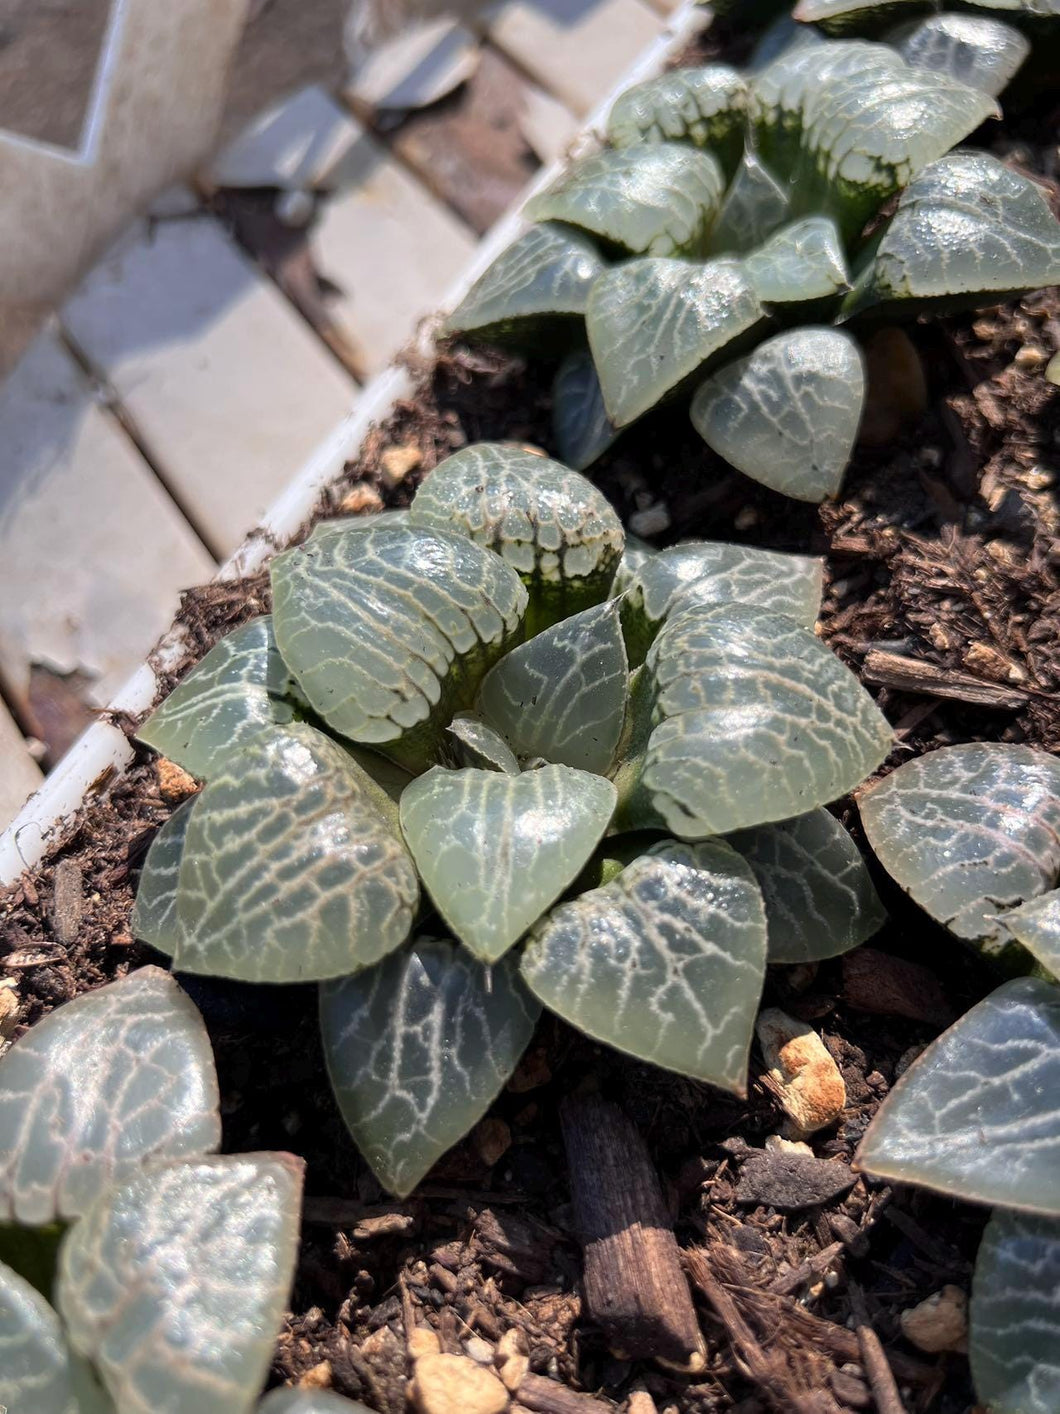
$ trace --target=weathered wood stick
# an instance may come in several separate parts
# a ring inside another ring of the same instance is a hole
[[[862,674],[867,681],[904,691],[922,693],[941,698],[947,698],[985,707],[1012,710],[1025,706],[1029,695],[1019,689],[983,680],[967,673],[885,651],[869,650],[864,660]]]
[[[615,1406],[608,1401],[571,1389],[555,1380],[528,1372],[522,1379],[513,1395],[513,1400],[519,1405],[535,1414],[611,1414]]]
[[[682,1372],[697,1373],[706,1367],[706,1347],[680,1260],[679,1251],[655,1171],[641,1136],[620,1108],[596,1096],[568,1096],[560,1106],[561,1123],[570,1176],[575,1219],[584,1255],[583,1293],[586,1310],[605,1333],[612,1351],[619,1356],[652,1358]]]

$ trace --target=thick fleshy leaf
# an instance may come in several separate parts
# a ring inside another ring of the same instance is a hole
[[[861,33],[877,31],[903,14],[915,14],[924,9],[923,0],[800,0],[793,12],[795,19],[805,24],[817,24],[829,34]],[[966,8],[1004,14],[1027,21],[1056,17],[1056,0],[969,0]]]
[[[478,1121],[511,1075],[533,1033],[539,1011],[538,1003],[526,992],[511,958],[486,967],[450,941],[421,939],[369,971],[321,988],[321,1032],[330,1078],[342,1116],[360,1150],[385,1188],[401,1196],[408,1195],[436,1161]]]
[[[606,598],[625,541],[620,519],[604,496],[586,477],[562,464],[507,444],[482,443],[473,445],[444,460],[419,487],[411,509],[414,522],[432,530],[457,532],[499,555],[521,578],[530,595],[524,623],[526,636]]]
[[[820,808],[788,820],[729,835],[727,842],[749,862],[764,897],[768,927],[768,962],[793,965],[834,957],[861,944],[883,926],[886,916],[862,857],[848,832],[826,809]]]
[[[533,227],[502,252],[474,285],[444,325],[448,332],[470,333],[483,340],[504,340],[535,335],[551,324],[573,324],[583,316],[590,285],[606,264],[587,237],[568,228],[545,223]]]
[[[600,457],[617,439],[619,432],[608,417],[595,365],[589,350],[581,349],[569,354],[560,365],[553,386],[553,427],[559,452],[565,464],[583,471]]]
[[[114,1407],[95,1386],[88,1371],[79,1368],[80,1362],[69,1351],[59,1318],[41,1294],[15,1271],[0,1263],[0,1400],[12,1414],[108,1414]]]
[[[1027,746],[1001,743],[973,743],[940,749],[906,763],[863,794],[858,804],[869,843],[886,870],[931,916],[962,938],[987,942],[989,951],[1005,966],[1013,960],[1004,954],[1017,950],[1003,924],[1004,911],[1043,894],[1055,885],[1060,868],[1060,759]]]
[[[725,843],[713,840],[693,845],[665,840],[631,863],[609,883],[555,909],[533,932],[523,955],[522,973],[530,988],[545,1005],[585,1033],[626,1053],[741,1094],[745,1092],[747,1059],[765,971],[766,921],[762,898],[750,867]]]
[[[622,733],[629,685],[629,672],[617,601],[611,600],[563,621],[516,648],[492,668],[482,684],[480,709],[521,758],[541,757],[550,762],[606,775]]]
[[[457,715],[449,727],[449,732],[456,740],[457,744],[454,751],[457,765],[495,770],[514,775],[520,772],[519,762],[506,741],[493,727],[471,713]]]
[[[368,1407],[359,1401],[347,1399],[330,1390],[322,1389],[279,1388],[270,1392],[258,1407],[258,1414],[372,1414]]]
[[[578,160],[545,191],[528,201],[525,214],[532,220],[558,221],[587,231],[614,246],[639,255],[668,256],[700,253],[707,233],[720,207],[725,184],[718,161],[708,153],[671,142],[618,150],[607,149]]]
[[[892,1181],[918,1184],[968,1200],[1060,1217],[1060,987],[1036,978],[1018,978],[1003,984],[930,1045],[901,1078],[878,1111],[857,1153],[860,1168]]]
[[[256,982],[296,982],[338,976],[375,963],[407,938],[420,895],[412,860],[378,804],[378,788],[337,744],[307,725],[279,728],[230,759],[226,771],[214,777],[200,796],[187,828],[178,892],[179,944],[174,962],[178,970]]]
[[[527,601],[526,590],[512,568],[464,535],[399,522],[329,535],[279,555],[272,562],[275,634],[282,654],[315,712],[337,733],[384,751],[410,769],[422,769],[432,760],[453,714],[470,705],[480,678],[519,636]]]
[[[194,1409],[196,1414],[245,1414],[254,1407],[269,1367],[293,1275],[297,1250],[303,1163],[289,1154],[261,1154],[204,1158],[163,1165],[103,1193],[66,1236],[61,1249],[56,1299],[73,1347],[96,1365],[121,1414],[157,1414],[161,1410]]]
[[[712,255],[744,252],[766,240],[785,221],[790,205],[790,194],[752,150],[743,155],[708,241],[707,252]]]
[[[734,602],[751,605],[785,615],[812,630],[819,613],[823,587],[823,559],[777,552],[723,542],[689,541],[658,552],[643,563],[627,587],[621,613],[631,662],[639,665],[666,617],[699,604]]]
[[[693,425],[708,444],[734,466],[767,487],[798,499],[816,503],[838,492],[855,441],[865,399],[866,381],[864,362],[856,341],[840,330],[804,326],[779,334],[760,345],[753,353],[722,368],[703,383],[694,395],[690,411]]]
[[[81,1216],[106,1186],[123,1181],[158,1160],[201,1154],[217,1148],[221,1137],[217,1081],[209,1039],[196,1007],[167,972],[148,966],[99,990],[84,994],[52,1012],[31,1029],[0,1059],[0,1217],[24,1223],[39,1224]]]
[[[1004,914],[1002,920],[1005,928],[1019,941],[1050,974],[1060,980],[1060,890],[1055,889]]]
[[[892,746],[892,730],[852,673],[810,632],[789,619],[742,603],[689,608],[669,619],[652,645],[645,666],[654,699],[653,726],[641,767],[638,788],[621,813],[624,826],[651,822],[637,820],[638,799],[664,820],[668,829],[685,838],[700,838],[800,815],[851,790],[881,763]]]
[[[412,855],[434,903],[450,928],[476,956],[490,962],[502,956],[578,875],[606,830],[616,803],[615,786],[598,776],[561,765],[550,765],[515,776],[487,770],[434,768],[409,786],[401,801],[401,823]]]
[[[713,152],[728,173],[735,168],[742,147],[746,102],[746,82],[737,70],[721,63],[698,68],[677,69],[628,88],[614,103],[608,121],[608,138],[616,149],[647,143],[686,142]]]
[[[161,828],[152,843],[144,862],[130,918],[130,926],[134,935],[165,955],[172,957],[179,944],[180,928],[177,906],[179,876],[186,834],[191,812],[198,800],[197,795],[181,804]]]
[[[820,301],[830,300],[849,289],[849,275],[835,222],[826,217],[809,217],[785,226],[756,250],[750,252],[744,259],[744,269],[762,304],[797,305],[814,305]]]
[[[636,580],[643,565],[658,552],[654,546],[627,531],[623,555],[615,574],[611,591],[612,597],[617,597],[625,593]]]
[[[273,725],[292,721],[295,709],[287,697],[292,685],[289,673],[276,648],[270,615],[247,622],[222,639],[167,697],[138,730],[137,737],[197,777],[208,777],[221,766],[230,754]]]
[[[977,1396],[992,1414],[1054,1414],[1060,1407],[1060,1220],[1001,1210],[995,1212],[987,1226],[977,1256],[970,1309],[969,1355]]]
[[[1014,292],[1060,282],[1060,226],[1050,210],[1043,192],[1035,183],[985,153],[965,152],[953,154],[927,167],[902,194],[893,217],[842,308],[847,316],[869,306],[882,306],[882,311],[922,313],[926,300],[941,308],[958,308],[996,302]]]
[[[715,260],[702,264],[666,259],[639,259],[608,270],[593,284],[587,312],[587,329],[608,415],[619,428],[633,421],[705,367],[708,361],[763,320],[764,314],[739,261]]]
[[[1016,28],[997,20],[983,15],[941,14],[930,16],[891,40],[911,67],[946,74],[996,98],[1014,77],[1030,51],[1030,42]]]

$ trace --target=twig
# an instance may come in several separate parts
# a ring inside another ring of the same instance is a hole
[[[835,1260],[844,1251],[845,1245],[842,1241],[836,1241],[807,1258],[796,1267],[773,1279],[766,1289],[774,1294],[782,1296],[789,1295],[810,1279],[828,1270]]]
[[[1024,706],[1032,692],[985,681],[970,674],[874,648],[867,653],[863,663],[862,675],[867,681],[900,690],[960,701],[988,708],[1014,710]]]
[[[908,1414],[898,1390],[894,1375],[883,1347],[870,1323],[864,1297],[860,1287],[852,1281],[847,1288],[856,1323],[856,1330],[862,1363],[876,1404],[878,1414]]]

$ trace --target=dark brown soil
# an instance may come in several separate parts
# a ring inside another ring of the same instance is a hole
[[[491,1342],[513,1325],[526,1332],[534,1372],[615,1402],[641,1383],[664,1409],[751,1412],[787,1406],[763,1394],[705,1296],[704,1261],[763,1347],[784,1360],[789,1390],[826,1390],[840,1410],[872,1407],[850,1330],[861,1291],[911,1409],[967,1414],[974,1403],[963,1356],[921,1356],[900,1337],[899,1313],[950,1281],[966,1289],[985,1212],[928,1195],[860,1179],[843,1196],[795,1214],[739,1202],[736,1189],[746,1150],[779,1130],[781,1115],[767,1087],[755,1080],[747,1103],[626,1059],[545,1018],[523,1069],[476,1132],[446,1158],[408,1203],[389,1204],[352,1146],[331,1100],[316,1036],[314,989],[258,989],[194,983],[217,1052],[228,1150],[289,1148],[308,1159],[306,1226],[291,1313],[277,1351],[274,1378],[322,1380],[388,1414],[405,1406],[405,1320],[428,1321],[454,1352],[473,1333]],[[671,519],[665,540],[692,534],[825,554],[829,570],[822,633],[858,672],[872,647],[929,665],[959,693],[967,677],[1010,689],[1005,708],[867,683],[899,733],[890,765],[943,743],[1000,738],[1060,750],[1060,567],[1055,469],[1060,463],[1060,395],[1041,377],[1045,361],[1060,345],[1060,299],[1055,289],[978,315],[911,329],[927,379],[927,403],[875,449],[859,448],[839,502],[822,508],[795,505],[743,478],[710,453],[676,408],[631,433],[593,473],[624,517],[660,501]],[[595,1086],[622,1105],[644,1134],[661,1174],[700,1303],[711,1355],[707,1371],[693,1380],[611,1355],[578,1302],[580,1256],[572,1231],[557,1099],[581,1086]],[[170,810],[146,752],[118,783],[104,782],[54,856],[0,903],[0,964],[20,977],[23,1027],[57,1004],[148,959],[127,928],[137,869],[153,833]],[[837,961],[808,976],[777,969],[766,998],[815,1023],[844,1073],[849,1103],[835,1131],[816,1140],[816,1153],[847,1164],[873,1112],[911,1056],[996,981],[881,877],[877,882],[893,916],[864,962],[880,972],[874,988]],[[505,438],[549,447],[549,368],[490,352],[452,348],[423,370],[420,393],[379,430],[318,510],[332,514],[359,487],[377,489],[391,505],[408,501],[420,476],[465,442]],[[186,595],[180,618],[191,636],[190,662],[238,622],[269,607],[266,575],[238,584],[212,586]],[[909,995],[908,982],[888,975],[889,959],[916,960],[942,987],[922,1019],[858,1011],[866,996]],[[383,452],[410,443],[422,454],[419,468],[391,492],[378,475]],[[1006,138],[1023,143],[1021,158],[1048,177],[1045,114]],[[58,867],[81,881],[80,918],[53,918]],[[839,810],[856,833],[857,813],[848,801]]]

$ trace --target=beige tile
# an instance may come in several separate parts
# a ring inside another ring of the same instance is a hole
[[[211,549],[221,557],[233,550],[314,450],[352,406],[357,387],[285,299],[238,250],[217,222],[206,217],[158,224],[152,234],[134,230],[93,270],[62,312],[63,322],[73,339],[116,390],[158,468]]]
[[[42,780],[42,773],[29,753],[19,729],[2,701],[0,701],[0,831],[4,830]]]
[[[180,590],[207,579],[215,566],[137,450],[110,414],[99,406],[86,380],[51,329],[41,335],[0,391],[0,664],[9,691],[22,696],[27,690],[30,664],[38,661],[64,673],[79,669],[94,679],[93,698],[102,706],[145,656],[178,607]]]

